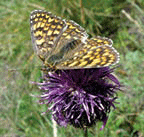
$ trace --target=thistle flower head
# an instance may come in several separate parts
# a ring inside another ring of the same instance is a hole
[[[89,127],[96,123],[98,121],[102,121],[103,125],[101,129],[103,129],[107,121],[108,117],[108,113],[110,112],[111,108],[111,107],[115,108],[114,103],[116,98],[117,98],[115,93],[119,88],[120,84],[116,77],[112,74],[111,74],[113,70],[108,67],[103,67],[105,68],[82,69],[64,70],[58,70],[55,72],[49,72],[45,75],[43,77],[43,81],[42,83],[38,83],[36,84],[40,86],[40,89],[44,91],[42,95],[39,97],[41,97],[40,102],[42,104],[47,104],[48,106],[48,111],[51,111],[52,115],[54,119],[58,124],[62,126],[66,126],[68,123],[76,127]]]

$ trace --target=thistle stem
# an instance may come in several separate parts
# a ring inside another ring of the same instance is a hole
[[[84,127],[84,137],[88,137],[88,132],[87,127]]]
[[[53,128],[53,137],[57,137],[57,125],[56,121],[52,118]]]

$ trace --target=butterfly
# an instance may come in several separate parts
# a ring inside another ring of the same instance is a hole
[[[113,43],[111,39],[103,37],[97,36],[92,38],[88,38],[88,34],[86,32],[84,28],[83,28],[75,22],[71,20],[66,20],[54,15],[50,12],[48,12],[41,10],[35,10],[31,13],[30,20],[31,34],[32,40],[34,47],[34,49],[36,53],[43,62],[45,67],[46,66],[51,68],[60,69],[71,69],[92,68],[96,68],[109,66],[118,63],[120,58],[119,54],[116,50],[112,45]]]

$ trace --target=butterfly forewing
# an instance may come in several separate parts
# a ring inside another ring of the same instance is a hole
[[[47,12],[39,10],[36,10],[31,13],[30,21],[31,29],[31,31],[32,39],[35,51],[42,60],[45,60],[51,53],[57,44],[57,43],[59,40],[59,39],[65,30],[67,26],[64,20],[63,20],[59,17],[53,15],[49,12]]]
[[[59,62],[58,61],[66,58],[72,55],[70,54],[75,51],[79,44],[83,42],[87,39],[88,35],[84,29],[85,28],[83,28],[79,25],[73,21],[69,20],[71,21],[66,20],[67,28],[62,34],[59,40],[57,45],[53,51],[51,56],[48,59],[49,62],[51,59],[51,57],[55,57],[55,62]],[[59,56],[59,58],[56,58],[56,56]],[[52,62],[54,63],[54,59]]]
[[[87,39],[88,35],[85,30],[84,28],[83,28],[75,22],[71,20],[66,20],[67,27],[66,31],[62,34],[61,39],[61,41],[59,42],[64,41],[72,40],[81,39],[83,41],[85,41]],[[58,43],[60,44],[62,43]]]

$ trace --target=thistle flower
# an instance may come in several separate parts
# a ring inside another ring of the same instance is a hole
[[[101,130],[102,129],[103,129],[106,123],[108,118],[108,114],[113,106],[113,108],[115,108],[114,103],[117,97],[116,96],[116,91],[119,90],[120,84],[116,77],[112,74],[110,74],[114,71],[108,67],[103,67],[105,68],[76,69],[70,70],[58,70],[55,72],[47,72],[47,74],[43,76],[43,82],[41,83],[37,83],[37,84],[43,92],[43,94],[39,97],[41,97],[40,102],[42,104],[47,104],[48,106],[48,111],[51,111],[53,118],[57,123],[58,124],[62,126],[67,126],[65,125],[70,124],[76,127],[89,127],[93,125],[98,121],[102,121],[103,123]]]

